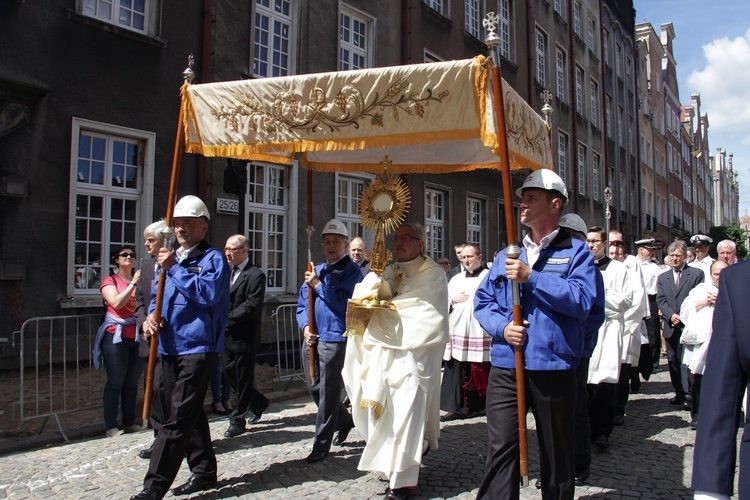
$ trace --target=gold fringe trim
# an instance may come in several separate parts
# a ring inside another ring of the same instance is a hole
[[[370,400],[360,400],[360,408],[364,410],[370,409],[373,410],[374,415],[376,420],[380,418],[384,410],[384,406],[376,401]]]

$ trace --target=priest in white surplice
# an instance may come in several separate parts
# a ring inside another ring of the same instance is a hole
[[[346,358],[343,374],[347,391],[351,400],[354,425],[366,441],[358,469],[381,472],[389,479],[389,486],[385,499],[406,499],[417,484],[422,457],[431,449],[436,449],[439,430],[440,373],[442,356],[449,334],[448,315],[449,301],[444,269],[424,254],[424,230],[420,224],[405,224],[398,228],[393,239],[397,262],[387,267],[380,277],[371,271],[355,289],[352,301],[367,299],[389,300],[396,306],[396,310],[379,309],[375,311],[364,329],[349,329]]]

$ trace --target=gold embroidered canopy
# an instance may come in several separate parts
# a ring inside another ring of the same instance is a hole
[[[502,168],[489,66],[482,55],[474,59],[359,70],[183,86],[183,109],[186,151],[207,156],[228,157],[290,164],[295,153],[301,153],[301,164],[311,170],[382,172],[381,160],[387,155],[390,161],[389,171],[397,173],[468,171],[479,168]],[[504,80],[502,86],[510,164],[510,168],[553,168],[547,124]]]

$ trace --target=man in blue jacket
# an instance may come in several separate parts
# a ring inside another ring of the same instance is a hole
[[[521,222],[532,230],[524,239],[519,259],[509,259],[501,252],[476,293],[474,314],[484,330],[492,336],[491,365],[487,395],[488,452],[484,477],[476,498],[519,498],[520,471],[519,466],[518,422],[515,361],[515,347],[521,347],[525,353],[526,397],[534,414],[540,451],[541,489],[544,498],[572,499],[574,495],[576,380],[576,368],[583,354],[587,317],[596,299],[596,270],[591,253],[581,241],[571,238],[567,232],[559,228],[558,222],[568,195],[564,182],[552,170],[542,169],[532,173],[517,192],[522,199],[520,206]],[[524,316],[523,325],[514,325],[511,279],[519,284],[521,304]]]
[[[346,329],[346,309],[356,284],[363,279],[359,266],[352,261],[347,252],[348,231],[341,221],[332,218],[322,230],[322,248],[326,260],[305,273],[305,281],[300,290],[296,318],[304,337],[302,356],[307,386],[318,408],[313,450],[306,460],[310,463],[320,462],[327,457],[332,444],[342,445],[354,425],[351,417],[341,400],[343,385],[342,373],[346,351],[346,339],[343,335]],[[309,377],[309,349],[313,349],[317,352],[314,378]],[[310,325],[308,296],[312,289],[314,296],[314,325]],[[337,438],[332,436],[338,431]]]
[[[154,293],[142,330],[147,338],[158,330],[159,359],[154,378],[156,404],[162,405],[162,414],[165,419],[156,436],[143,491],[130,499],[161,499],[173,483],[185,455],[192,474],[187,482],[173,490],[174,495],[186,495],[215,487],[217,483],[217,463],[211,440],[209,425],[203,405],[210,378],[211,366],[216,363],[223,348],[225,328],[229,312],[229,269],[221,251],[210,247],[205,239],[210,214],[202,200],[194,196],[184,196],[175,206],[173,224],[179,246],[174,253],[169,248],[161,248],[157,256],[160,272],[166,273],[162,312],[162,324],[159,329]]]

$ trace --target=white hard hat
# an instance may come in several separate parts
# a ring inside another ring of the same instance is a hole
[[[210,220],[210,214],[206,205],[201,199],[193,195],[188,195],[181,198],[177,203],[174,209],[173,217],[205,217]]]
[[[332,219],[326,223],[322,231],[321,230],[321,235],[331,234],[340,235],[347,239],[349,237],[347,228],[342,222],[337,219]]]
[[[523,190],[529,188],[540,189],[550,191],[557,191],[563,198],[566,203],[568,200],[568,193],[565,184],[561,178],[554,172],[552,170],[543,168],[532,172],[524,181],[522,187],[516,190],[517,196],[522,197]]]
[[[578,215],[574,213],[566,213],[559,219],[558,224],[560,226],[574,231],[579,232],[586,236],[588,232],[588,229],[583,219]]]

